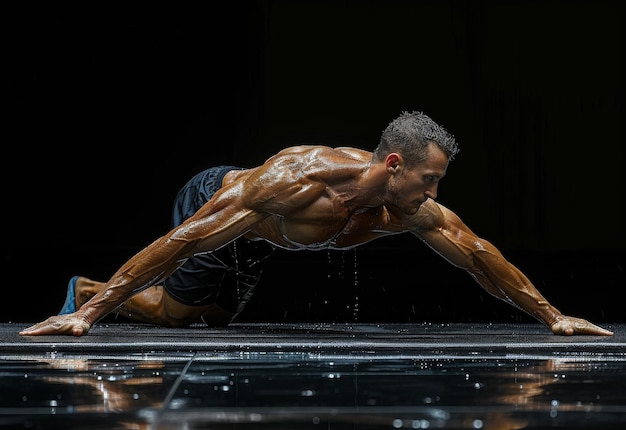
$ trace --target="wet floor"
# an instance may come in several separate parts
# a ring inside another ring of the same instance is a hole
[[[21,324],[0,324],[0,429],[387,429],[622,429],[626,427],[626,325],[606,325],[617,333],[612,337],[556,337],[539,324],[384,324],[237,324],[221,330],[195,326],[189,329],[165,329],[142,325],[101,324],[86,337],[18,337]]]

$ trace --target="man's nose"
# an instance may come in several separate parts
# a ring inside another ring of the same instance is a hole
[[[434,200],[437,196],[437,187],[436,185],[427,189],[424,194],[425,194],[425,196]]]

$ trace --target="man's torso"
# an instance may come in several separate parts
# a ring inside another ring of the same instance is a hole
[[[291,249],[305,249],[350,248],[379,237],[404,231],[399,218],[382,205],[369,204],[350,208],[346,202],[354,197],[358,176],[370,162],[371,153],[352,149],[347,151],[321,147],[296,147],[294,153],[283,154],[280,159],[272,160],[259,168],[266,170],[237,172],[224,181],[248,180],[247,193],[262,202],[253,209],[266,212],[269,216],[251,226],[250,230],[245,236],[250,239],[264,239],[280,247]],[[262,187],[255,184],[262,183]]]

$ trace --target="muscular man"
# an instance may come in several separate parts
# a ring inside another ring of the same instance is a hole
[[[421,240],[454,265],[463,268],[489,293],[521,309],[546,325],[556,335],[613,335],[610,331],[579,318],[564,315],[544,298],[527,277],[515,267],[489,242],[475,235],[454,212],[435,201],[439,182],[445,176],[449,163],[459,151],[454,137],[425,114],[418,112],[404,112],[383,131],[379,144],[373,152],[347,147],[297,146],[284,149],[259,166],[251,169],[224,167],[201,172],[179,193],[172,229],[124,263],[108,281],[103,283],[84,278],[73,278],[68,293],[70,298],[64,311],[20,332],[21,335],[70,334],[76,336],[87,334],[91,327],[110,312],[121,310],[135,320],[170,327],[179,327],[202,321],[208,324],[227,324],[241,309],[258,281],[263,261],[275,246],[290,250],[349,249],[386,235],[409,233]]]

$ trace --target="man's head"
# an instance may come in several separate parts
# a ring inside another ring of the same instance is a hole
[[[409,169],[426,158],[428,145],[435,142],[448,156],[451,161],[459,150],[454,137],[429,117],[421,112],[414,111],[412,112],[404,112],[390,123],[382,133],[380,141],[373,154],[374,161],[383,161],[389,153],[396,152],[403,157]]]

